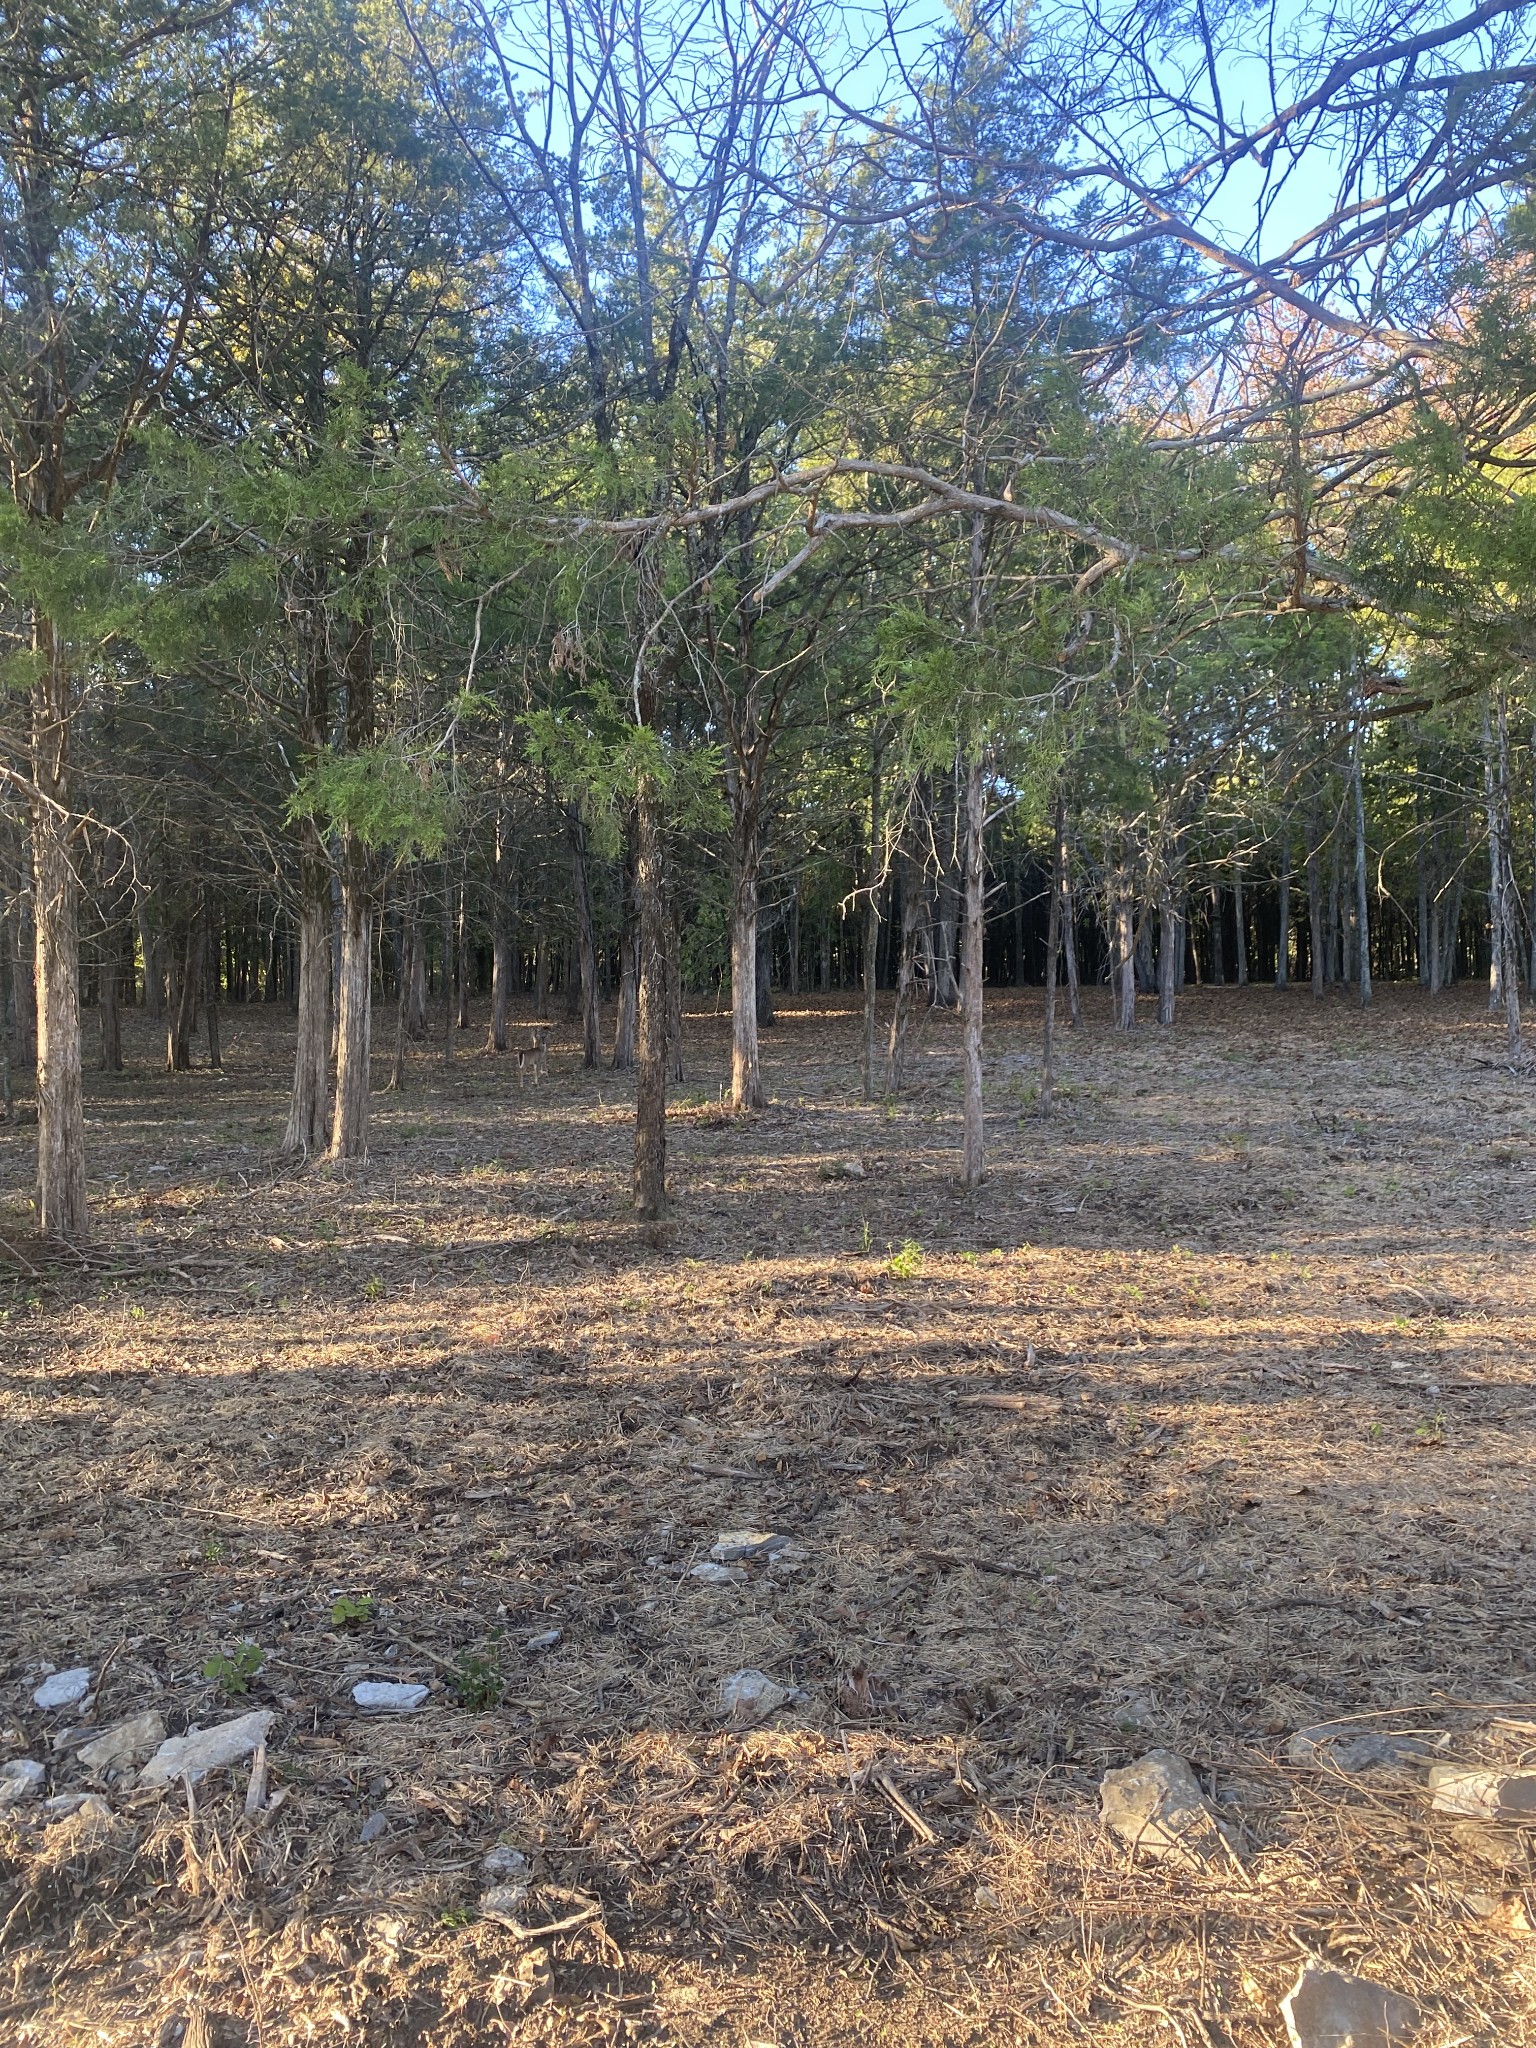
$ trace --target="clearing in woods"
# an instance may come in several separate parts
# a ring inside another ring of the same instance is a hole
[[[1373,1012],[1266,989],[1192,991],[1173,1033],[1112,1034],[1097,990],[1086,1030],[1065,1034],[1060,1114],[1034,1116],[1040,993],[988,994],[989,1178],[974,1198],[958,1187],[958,1027],[930,1017],[902,1101],[858,1104],[856,998],[791,999],[765,1044],[770,1110],[733,1120],[711,1104],[728,1056],[724,1019],[694,1018],[672,1133],[673,1223],[647,1233],[628,1216],[629,1081],[579,1069],[570,1026],[555,1027],[547,1082],[519,1093],[510,1059],[417,1057],[406,1093],[377,1098],[371,1163],[347,1175],[273,1168],[291,1052],[285,1016],[226,1011],[226,1074],[155,1075],[147,1025],[125,1077],[90,1080],[96,1243],[85,1262],[42,1258],[24,1220],[32,1131],[4,1136],[4,1514],[0,1758],[43,1758],[56,1793],[92,1784],[31,1698],[43,1664],[92,1667],[98,1727],[155,1708],[171,1728],[272,1708],[268,1805],[245,1818],[245,1768],[161,1795],[106,1782],[101,1803],[44,1826],[35,1803],[0,1825],[0,2035],[22,2044],[544,2042],[1273,2044],[1300,1958],[1318,1953],[1426,2001],[1426,2041],[1511,2044],[1534,2036],[1527,1834],[1433,1812],[1419,1771],[1309,1769],[1286,1749],[1295,1730],[1343,1716],[1422,1735],[1446,1760],[1517,1757],[1536,1742],[1530,1082],[1498,1066],[1503,1029],[1477,990],[1382,990]],[[1198,1870],[1133,1860],[1097,1821],[1101,1774],[1161,1744],[1192,1760],[1228,1825],[1232,1850]],[[531,1943],[476,1910],[498,1842],[533,1865],[521,1924],[577,1923]],[[755,1728],[721,1721],[721,1679],[755,1666],[796,1695]],[[793,1539],[720,1585],[692,1573],[721,1532],[745,1527]],[[359,1717],[349,1694],[361,1677],[426,1681],[426,1707],[394,1721]]]

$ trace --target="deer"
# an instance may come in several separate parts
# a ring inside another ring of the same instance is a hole
[[[519,1085],[524,1086],[530,1076],[536,1081],[548,1076],[547,1043],[550,1026],[538,1024],[529,1028],[525,1036],[515,1044]]]

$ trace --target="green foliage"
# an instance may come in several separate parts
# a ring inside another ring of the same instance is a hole
[[[505,1691],[505,1680],[502,1672],[499,1649],[494,1646],[486,1652],[464,1652],[457,1660],[447,1680],[457,1703],[468,1711],[485,1711],[499,1706]]]
[[[923,1247],[916,1240],[908,1239],[888,1257],[885,1269],[892,1277],[907,1280],[918,1278],[923,1270]]]
[[[433,761],[410,757],[395,741],[384,741],[347,754],[328,754],[314,758],[300,776],[287,807],[288,821],[309,820],[325,831],[344,829],[371,850],[431,857],[441,852],[452,825],[455,807]]]
[[[333,1629],[344,1631],[358,1630],[372,1622],[375,1617],[375,1600],[371,1594],[343,1595],[335,1599],[330,1610],[330,1624]]]
[[[264,1652],[253,1642],[248,1640],[239,1644],[230,1653],[216,1652],[202,1665],[202,1675],[227,1696],[238,1697],[247,1694],[251,1682],[264,1667]]]

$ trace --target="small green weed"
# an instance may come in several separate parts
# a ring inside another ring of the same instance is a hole
[[[360,1628],[374,1620],[375,1604],[372,1594],[342,1595],[334,1601],[330,1611],[330,1623],[333,1629],[348,1630]]]
[[[914,1279],[921,1274],[923,1262],[923,1248],[919,1242],[909,1238],[899,1248],[894,1250],[887,1261],[885,1270],[892,1276],[901,1279]]]
[[[449,1683],[458,1704],[470,1711],[481,1711],[493,1708],[500,1704],[505,1688],[498,1654],[494,1650],[488,1654],[469,1652],[462,1654],[449,1675]]]
[[[201,1549],[202,1559],[209,1564],[219,1564],[225,1561],[227,1556],[227,1548],[223,1540],[216,1535],[211,1535],[204,1539]]]
[[[376,1302],[384,1296],[385,1288],[382,1279],[377,1275],[371,1275],[366,1281],[363,1288],[364,1299],[370,1302]]]
[[[202,1674],[228,1696],[237,1697],[247,1693],[251,1681],[264,1666],[264,1654],[257,1644],[247,1641],[238,1645],[232,1654],[216,1653],[207,1660],[202,1668]]]

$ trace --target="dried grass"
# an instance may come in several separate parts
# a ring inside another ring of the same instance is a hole
[[[419,1061],[405,1097],[379,1097],[374,1161],[349,1177],[272,1168],[285,1077],[278,1020],[239,1017],[224,1077],[136,1075],[92,1088],[103,1251],[49,1264],[14,1208],[0,1229],[19,1254],[5,1328],[4,1755],[41,1754],[35,1664],[107,1661],[97,1722],[156,1706],[174,1728],[253,1704],[274,1706],[273,1811],[245,1819],[243,1773],[155,1801],[109,1786],[112,1814],[0,1831],[0,2037],[32,2043],[603,2042],[1274,2044],[1279,2000],[1309,1953],[1415,1992],[1435,2016],[1427,2048],[1536,2041],[1529,1836],[1432,1814],[1418,1778],[1294,1766],[1288,1734],[1337,1716],[1425,1734],[1454,1759],[1516,1762],[1534,1750],[1529,1084],[1498,1069],[1478,997],[1387,992],[1371,1017],[1255,989],[1192,998],[1174,1035],[1069,1039],[1061,1117],[1042,1128],[1030,1106],[1038,1001],[1005,995],[991,1006],[991,1178],[976,1198],[953,1182],[958,1106],[952,1024],[932,1020],[901,1104],[857,1105],[852,1012],[792,1004],[769,1041],[770,1111],[722,1119],[699,1089],[674,1122],[675,1222],[659,1244],[626,1218],[627,1087],[553,1038],[550,1081],[523,1094],[489,1055]],[[1129,1863],[1096,1822],[1099,1776],[1158,1742],[1194,1761],[1235,1833],[1231,1867],[1194,1873]],[[481,1856],[500,1840],[533,1859],[536,1903],[596,1899],[601,1917],[530,1946],[474,1912]],[[719,1679],[750,1664],[809,1697],[745,1734],[719,1723]],[[688,1576],[723,1528],[781,1530],[794,1548],[721,1588]],[[430,1681],[429,1709],[398,1723],[357,1718],[348,1695],[362,1675]],[[248,1700],[220,1703],[200,1667],[249,1635],[268,1653]],[[373,1596],[371,1623],[332,1627],[339,1594]],[[720,1066],[719,1027],[695,1020],[697,1072]],[[26,1132],[7,1137],[2,1174],[20,1196]],[[822,1174],[858,1155],[863,1181]]]

